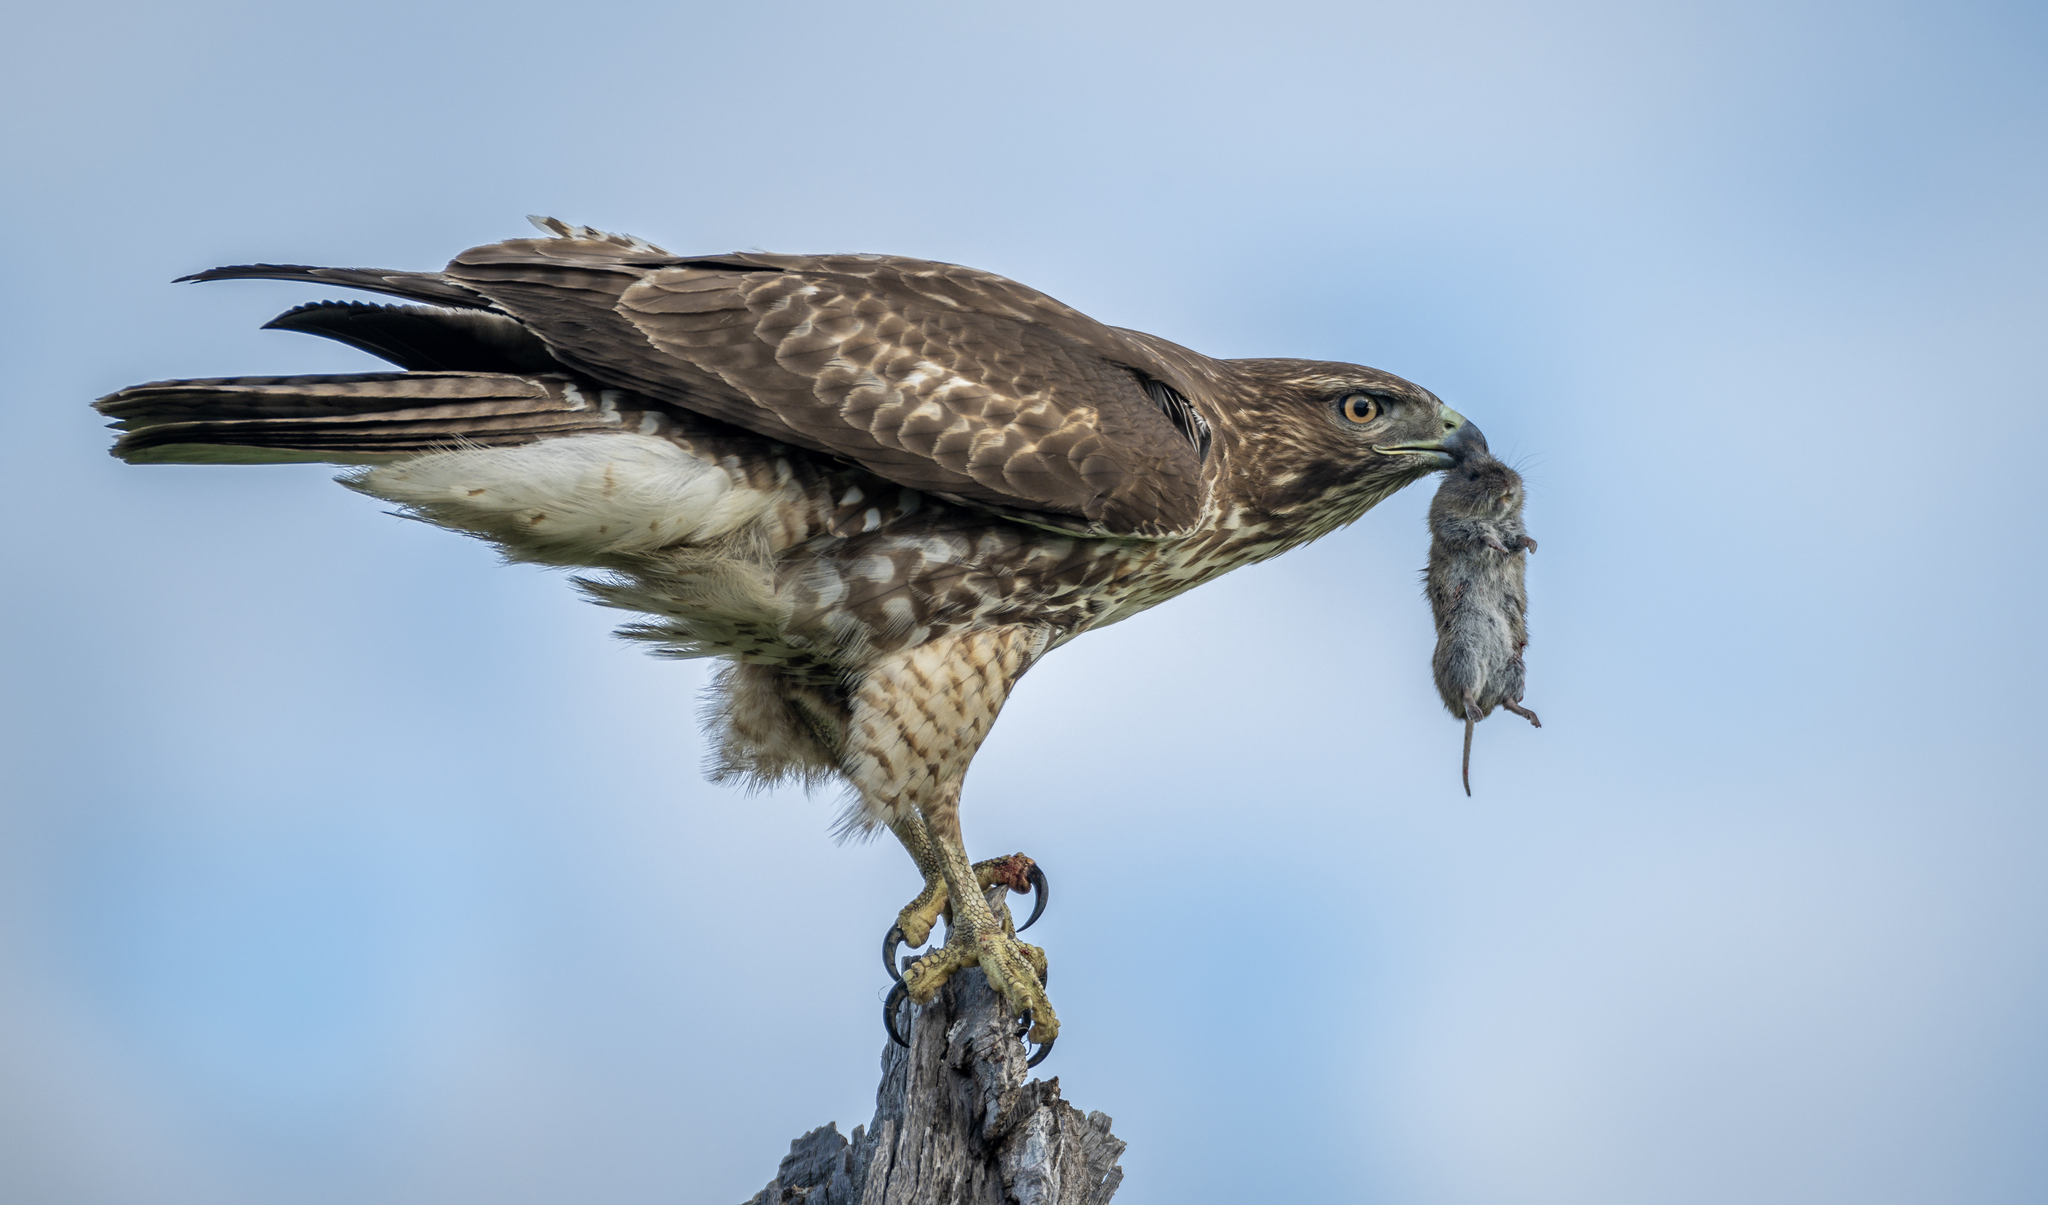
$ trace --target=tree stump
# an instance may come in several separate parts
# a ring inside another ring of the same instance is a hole
[[[1111,1118],[1100,1112],[1086,1114],[1061,1099],[1058,1080],[1027,1080],[1025,1046],[1015,1035],[1016,1023],[977,967],[957,974],[928,1006],[912,1009],[908,1049],[885,1039],[876,1115],[866,1127],[855,1126],[850,1141],[831,1123],[796,1139],[774,1178],[748,1205],[1107,1205],[1123,1178],[1118,1159],[1126,1145],[1111,1134]]]

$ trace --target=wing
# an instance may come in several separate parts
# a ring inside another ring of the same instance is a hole
[[[606,384],[640,392],[787,443],[843,458],[906,486],[1010,512],[1071,517],[1063,526],[1102,535],[1166,536],[1193,528],[1202,514],[1208,430],[1199,410],[1204,385],[1195,354],[1103,325],[1006,278],[954,266],[896,257],[740,255],[683,258],[569,226],[564,238],[516,240],[466,251],[439,277],[518,320],[566,364]]]
[[[302,304],[266,323],[264,329],[285,329],[320,335],[358,348],[412,371],[483,371],[513,373],[557,373],[562,368],[543,343],[512,318],[488,310],[392,306],[330,301]]]

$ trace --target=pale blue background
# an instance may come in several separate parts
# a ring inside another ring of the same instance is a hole
[[[706,786],[693,713],[706,670],[640,656],[559,581],[329,485],[322,468],[124,468],[88,400],[146,378],[363,369],[366,356],[257,324],[322,289],[165,283],[199,267],[258,259],[431,269],[465,246],[523,234],[529,211],[641,234],[680,250],[879,250],[976,264],[1209,353],[1354,359],[1412,377],[1474,417],[1531,481],[1532,703],[1547,726],[1483,725],[1470,802],[1456,788],[1458,732],[1429,687],[1421,489],[1321,543],[1077,643],[1027,679],[969,780],[968,832],[979,854],[1029,849],[1058,891],[1042,928],[1066,1033],[1047,1071],[1130,1142],[1121,1204],[1305,1200],[1423,1205],[2017,1205],[2048,1199],[2048,900],[2043,773],[2044,95],[2043,10],[2020,4],[1373,5],[15,4],[0,49],[6,180],[0,522],[8,533],[0,831],[0,1199],[13,1205],[732,1204],[756,1191],[797,1132],[867,1119],[881,1039],[876,941],[916,881],[895,848],[833,846],[834,800]]]

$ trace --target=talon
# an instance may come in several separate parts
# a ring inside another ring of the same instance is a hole
[[[903,977],[897,966],[895,950],[901,945],[906,944],[907,939],[900,925],[893,925],[886,935],[882,953],[884,967],[896,984],[902,985]]]
[[[1043,1043],[1035,1053],[1031,1054],[1027,1061],[1027,1068],[1033,1068],[1040,1064],[1051,1052],[1057,1039],[1056,1037]]]
[[[1061,1026],[1043,989],[1046,961],[1043,951],[1016,937],[1015,921],[998,900],[990,902],[991,891],[1033,892],[1042,906],[1048,894],[1041,877],[1032,873],[1033,861],[1021,853],[974,864],[956,865],[953,877],[961,891],[949,893],[948,902],[956,904],[953,923],[942,946],[937,945],[902,969],[902,986],[911,1004],[928,1004],[959,970],[979,965],[991,988],[1005,1001],[1004,1016],[1024,1023],[1015,1035],[1027,1043],[1056,1037]],[[915,922],[898,919],[905,929],[915,931]],[[970,870],[972,877],[959,874],[958,870]],[[891,1016],[892,1029],[900,1024]],[[900,1026],[907,1033],[914,1027]]]
[[[1034,906],[1029,917],[1022,925],[1018,926],[1016,932],[1020,933],[1030,928],[1044,911],[1049,897],[1049,885],[1043,871],[1034,862],[1029,870],[1027,878],[1034,897]]]
[[[896,1023],[896,1013],[908,996],[908,989],[899,979],[886,998],[884,1005],[884,1018],[885,1028],[891,1040],[907,1049],[910,1043],[899,1033]]]

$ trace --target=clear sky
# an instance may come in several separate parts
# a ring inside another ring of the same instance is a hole
[[[878,939],[918,882],[898,849],[830,840],[836,799],[709,787],[694,715],[707,670],[641,655],[562,582],[330,485],[321,466],[125,468],[88,401],[149,378],[368,369],[367,356],[258,324],[322,290],[275,283],[170,286],[174,275],[248,260],[429,268],[546,213],[690,250],[893,251],[1007,273],[1098,317],[1216,354],[1357,360],[1421,382],[1477,421],[1530,481],[1531,703],[1546,726],[1481,725],[1470,801],[1457,788],[1458,726],[1433,698],[1420,487],[1324,541],[1076,642],[1026,679],[967,783],[970,848],[1037,855],[1056,889],[1040,929],[1065,1030],[1047,1071],[1130,1142],[1121,1204],[1303,1200],[1419,1205],[2028,1205],[2048,1198],[2048,853],[2043,728],[2044,146],[2044,10],[2025,4],[961,4],[95,3],[14,6],[0,53],[0,220],[12,241],[0,285],[8,584],[0,600],[0,1200],[21,1205],[729,1205],[753,1194],[800,1131],[867,1120],[880,1049]]]

